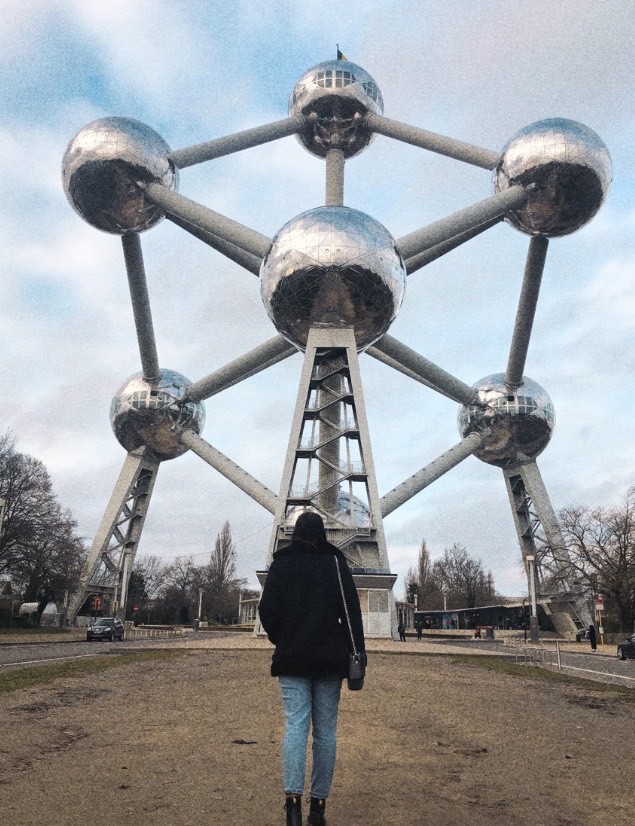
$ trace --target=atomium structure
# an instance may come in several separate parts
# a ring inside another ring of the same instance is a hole
[[[383,114],[383,99],[375,80],[361,67],[342,59],[323,62],[304,73],[292,90],[287,118],[175,151],[148,126],[128,118],[109,117],[86,125],[70,142],[63,160],[63,184],[69,202],[85,221],[102,231],[121,236],[140,353],[141,372],[129,378],[115,394],[111,409],[112,428],[127,456],[87,559],[80,586],[68,609],[72,618],[92,593],[106,595],[114,611],[125,609],[128,581],[160,464],[191,450],[273,514],[273,527],[267,561],[289,540],[297,514],[311,508],[324,516],[329,539],[347,555],[360,596],[367,635],[394,636],[397,615],[382,519],[470,455],[502,469],[530,586],[559,600],[580,625],[590,622],[588,598],[574,571],[536,461],[549,442],[556,418],[549,394],[523,372],[550,239],[572,233],[589,221],[602,205],[612,176],[608,149],[591,129],[566,119],[543,120],[521,129],[497,153],[387,118]],[[408,278],[421,268],[503,220],[529,237],[527,258],[506,368],[469,385],[387,334],[403,303]],[[165,217],[259,278],[263,305],[278,333],[271,339],[196,382],[159,365],[140,237]],[[371,216],[344,206],[344,163],[370,146],[375,133],[493,172],[492,190],[479,202],[397,239]],[[270,238],[178,193],[179,169],[292,135],[325,163],[325,203],[294,217]],[[361,355],[373,357],[457,403],[460,442],[382,497],[377,488],[359,364]],[[305,354],[279,492],[274,493],[202,438],[204,400],[298,352]],[[264,583],[266,566],[257,574]]]

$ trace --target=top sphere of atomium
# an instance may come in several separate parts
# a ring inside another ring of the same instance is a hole
[[[65,193],[71,205],[89,224],[105,232],[122,235],[129,232],[141,232],[153,226],[163,218],[163,210],[146,200],[140,184],[159,183],[173,190],[178,188],[178,172],[169,158],[170,149],[166,142],[151,128],[133,118],[109,117],[91,122],[78,132],[68,145],[63,159],[62,174]]]
[[[495,192],[503,191],[516,184],[528,188],[527,201],[522,207],[507,214],[506,220],[525,234],[552,237],[567,235],[579,229],[595,215],[604,201],[611,179],[611,160],[606,146],[594,131],[575,121],[564,119],[549,119],[536,122],[519,131],[504,147],[494,178]]]
[[[341,149],[345,158],[349,158],[364,150],[374,135],[363,121],[368,113],[383,114],[383,101],[379,88],[371,76],[362,68],[348,61],[334,60],[321,63],[305,72],[295,85],[289,101],[289,115],[301,115],[307,118],[305,130],[298,136],[307,150],[319,157],[325,157],[329,149]]]
[[[341,206],[323,206],[306,212],[289,221],[276,235],[260,269],[261,292],[266,311],[281,335],[301,350],[305,348],[311,326],[334,328],[353,327],[358,350],[364,350],[386,332],[399,311],[405,291],[406,273],[402,259],[389,232],[374,219],[359,211]]]
[[[495,374],[482,379],[472,387],[476,392],[475,403],[461,406],[458,418],[459,430],[463,438],[475,432],[481,433],[489,429],[491,432],[484,446],[474,454],[484,462],[500,467],[510,467],[528,462],[536,458],[549,443],[555,424],[555,411],[549,396],[542,387],[530,379],[523,377],[521,385],[515,390],[505,386],[504,374]]]
[[[144,446],[148,447],[158,459],[164,460],[175,458],[187,452],[188,448],[179,442],[179,438],[185,430],[192,430],[199,435],[205,423],[205,411],[202,403],[187,399],[187,390],[191,382],[178,372],[164,369],[160,371],[159,379],[155,381],[144,380],[142,373],[137,373],[127,380],[117,392],[111,403],[110,418],[113,431],[120,444],[129,452]]]

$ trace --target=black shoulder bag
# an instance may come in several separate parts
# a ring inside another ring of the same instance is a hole
[[[338,580],[351,641],[352,650],[349,654],[349,665],[347,681],[349,690],[357,691],[363,688],[367,658],[365,654],[357,651],[344,590],[338,558],[334,556],[336,567]]]

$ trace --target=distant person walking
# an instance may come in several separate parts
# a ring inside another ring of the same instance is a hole
[[[327,541],[323,519],[315,512],[304,512],[299,516],[294,529],[291,545],[276,552],[268,573],[259,607],[261,622],[275,648],[272,658],[271,674],[279,678],[286,722],[283,744],[283,762],[286,826],[302,826],[301,798],[304,792],[308,733],[312,722],[312,760],[310,813],[307,821],[310,826],[325,825],[325,804],[329,793],[335,766],[337,717],[342,679],[348,675],[349,633],[336,567],[337,560],[357,651],[366,656],[359,600],[350,570],[341,551]]]
[[[591,648],[592,651],[596,651],[597,647],[597,643],[596,632],[594,624],[593,623],[589,625],[588,632],[588,638],[590,642]]]
[[[400,621],[398,625],[398,632],[400,641],[406,641],[405,628],[403,621]]]
[[[417,637],[418,641],[421,641],[422,637],[423,625],[421,621],[418,621],[416,625]]]

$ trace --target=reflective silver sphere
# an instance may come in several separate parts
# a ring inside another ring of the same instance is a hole
[[[370,511],[368,505],[356,496],[351,497],[348,491],[340,489],[338,495],[338,510],[335,514],[337,519],[351,526],[360,527],[371,527],[371,522]]]
[[[333,60],[321,63],[305,72],[295,85],[289,101],[289,115],[313,116],[299,138],[305,147],[312,153],[323,158],[330,148],[340,148],[348,159],[361,152],[369,143],[374,133],[363,125],[366,113],[383,114],[383,99],[375,81],[364,69],[347,61]]]
[[[534,459],[542,452],[550,440],[555,424],[555,411],[549,396],[543,388],[525,376],[519,388],[512,390],[504,384],[504,374],[495,374],[482,379],[473,386],[476,391],[476,403],[462,406],[457,417],[460,434],[465,437],[474,432],[480,433],[487,429],[491,429],[491,434],[483,448],[474,454],[486,463],[501,467],[514,466]]]
[[[349,492],[340,488],[338,495],[338,509],[333,515],[339,522],[343,522],[347,525],[358,527],[371,527],[371,522],[369,506],[355,495],[352,499],[352,509]],[[300,514],[307,511],[317,512],[324,517],[315,507],[298,505],[289,509],[285,517],[285,525],[287,529],[294,527]],[[325,518],[326,528],[334,527],[329,519]]]
[[[173,190],[177,189],[178,173],[168,156],[171,149],[156,132],[141,122],[130,118],[110,117],[92,122],[79,131],[69,144],[63,159],[62,174],[65,193],[71,205],[89,224],[103,231],[122,235],[128,232],[140,232],[153,226],[163,218],[162,209],[146,201],[138,183],[159,183]]]
[[[205,420],[205,411],[202,403],[185,400],[187,388],[192,383],[177,371],[161,370],[159,381],[147,382],[140,373],[134,375],[123,384],[113,399],[110,412],[111,426],[118,441],[129,452],[146,445],[158,459],[165,460],[174,458],[185,453],[189,449],[179,442],[179,436],[188,428],[200,434]]]
[[[300,349],[305,349],[310,326],[334,327],[353,327],[358,349],[363,350],[385,333],[396,316],[402,303],[406,280],[405,267],[391,235],[382,225],[362,212],[342,206],[325,206],[308,211],[289,221],[276,235],[260,269],[262,299],[267,312],[280,334]]]
[[[595,215],[604,201],[611,180],[612,168],[610,156],[605,145],[594,131],[575,121],[564,119],[547,119],[532,124],[519,131],[505,146],[494,176],[494,188],[496,192],[503,191],[514,185],[531,186],[526,205],[507,214],[506,220],[524,233],[552,237],[562,236],[578,230]]]

